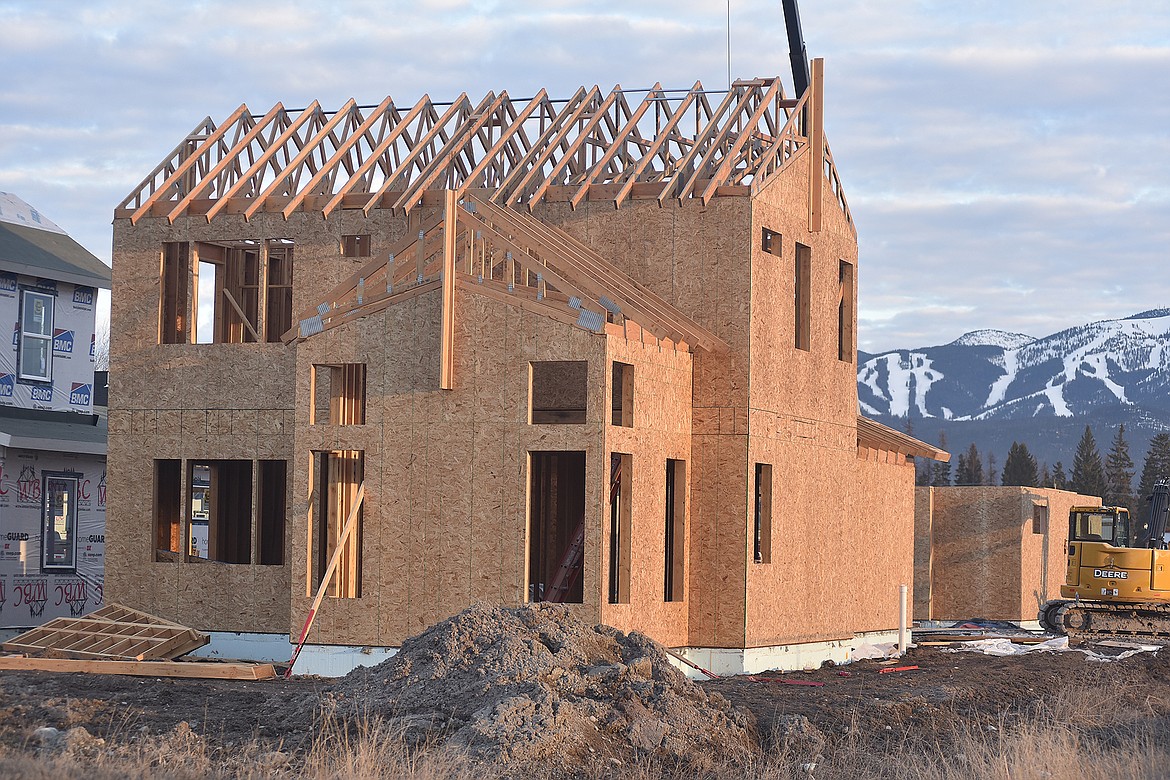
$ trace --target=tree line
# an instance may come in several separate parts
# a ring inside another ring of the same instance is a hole
[[[1132,516],[1142,507],[1157,481],[1170,478],[1170,433],[1159,433],[1152,438],[1135,492],[1134,486],[1135,468],[1122,424],[1118,429],[1107,454],[1103,459],[1090,426],[1087,425],[1074,454],[1071,472],[1067,474],[1063,461],[1057,461],[1050,469],[1047,463],[1038,465],[1025,443],[1013,442],[999,473],[995,455],[989,452],[985,459],[973,443],[959,455],[953,469],[951,463],[930,462],[920,463],[916,475],[917,485],[924,486],[998,485],[1032,487],[1048,487],[1101,497],[1104,505],[1128,507]],[[945,450],[947,446],[945,434],[940,432],[940,447]]]

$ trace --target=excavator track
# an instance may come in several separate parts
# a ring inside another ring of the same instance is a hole
[[[1170,643],[1170,604],[1093,602],[1059,600],[1047,602],[1041,610],[1039,620],[1041,626],[1052,633],[1063,634],[1071,638],[1090,639],[1128,638]]]

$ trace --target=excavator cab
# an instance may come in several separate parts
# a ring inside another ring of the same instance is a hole
[[[1074,507],[1070,513],[1069,542],[1105,542],[1114,547],[1125,548],[1134,546],[1128,509],[1117,507]]]

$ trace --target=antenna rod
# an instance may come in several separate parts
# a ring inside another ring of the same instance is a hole
[[[793,98],[800,98],[808,89],[810,82],[810,74],[807,54],[801,30],[797,0],[782,0],[784,14],[787,33],[795,93]]]

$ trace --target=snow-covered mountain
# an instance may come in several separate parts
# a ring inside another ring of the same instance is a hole
[[[973,331],[946,345],[894,351],[876,355],[859,354],[858,385],[861,412],[879,418],[936,418],[949,421],[978,421],[1092,417],[1123,411],[1123,417],[1170,422],[1170,308],[1148,311],[1123,319],[1095,322],[1039,338],[993,330]]]

